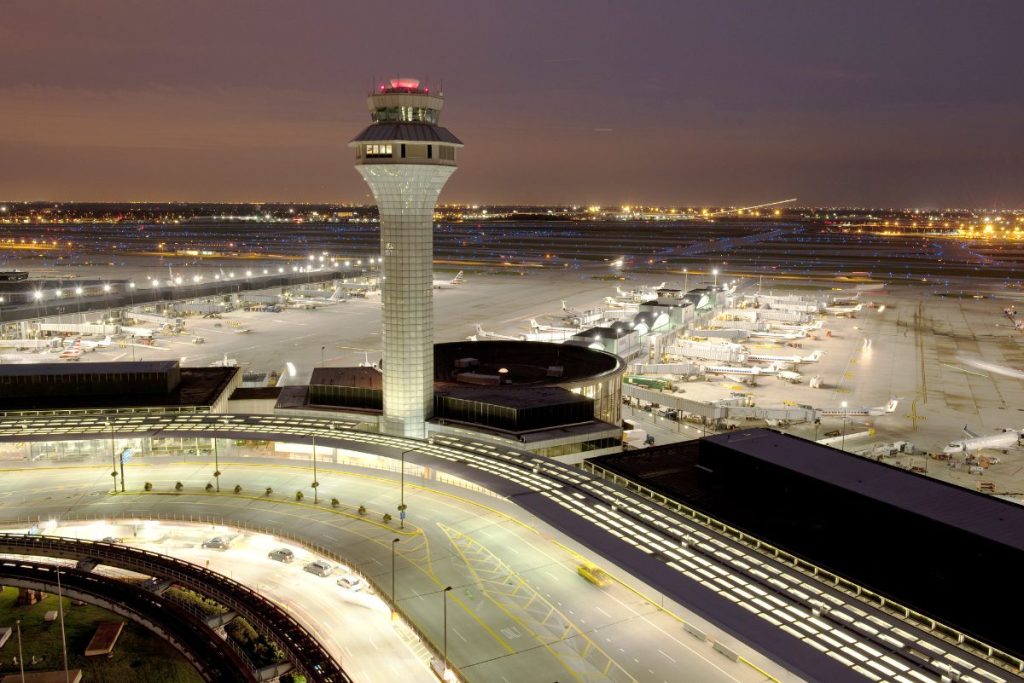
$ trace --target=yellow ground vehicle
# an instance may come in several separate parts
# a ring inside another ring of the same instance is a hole
[[[588,581],[600,587],[604,587],[612,583],[611,577],[603,570],[593,565],[587,564],[578,565],[577,573]]]

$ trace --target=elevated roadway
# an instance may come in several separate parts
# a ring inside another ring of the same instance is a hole
[[[180,604],[162,597],[135,584],[72,567],[60,567],[59,585],[56,564],[21,559],[7,558],[0,561],[0,577],[5,585],[42,590],[51,593],[96,604],[132,620],[158,633],[185,656],[204,680],[213,683],[233,683],[237,681],[257,681],[256,673],[244,657],[226,645],[224,640],[197,614]]]
[[[843,586],[795,571],[789,562],[761,553],[721,531],[720,527],[670,510],[606,480],[552,460],[474,440],[435,435],[429,442],[412,441],[358,430],[357,425],[325,419],[246,415],[105,415],[25,416],[0,422],[0,440],[12,441],[151,436],[215,437],[308,443],[315,437],[317,444],[398,457],[403,453],[407,462],[447,471],[497,493],[608,560],[693,613],[771,658],[797,678],[836,682],[872,680],[928,682],[956,676],[967,683],[1007,681],[1015,675],[983,650],[958,647],[925,621],[903,620],[857,599]],[[724,646],[724,655],[744,659],[743,654]]]
[[[75,560],[80,569],[101,564],[165,580],[210,598],[247,620],[256,630],[272,639],[284,653],[290,663],[311,682],[334,683],[351,683],[351,679],[311,633],[300,624],[286,611],[257,592],[221,574],[169,556],[138,548],[112,543],[72,538],[11,534],[0,534],[0,554],[36,556]],[[242,668],[235,673],[237,677],[254,681],[259,679],[254,673]],[[131,595],[131,604],[140,602],[139,595]]]

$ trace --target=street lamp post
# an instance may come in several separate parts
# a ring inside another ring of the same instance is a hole
[[[392,612],[393,616],[397,611],[396,577],[396,545],[400,542],[400,538],[394,538],[391,543],[391,566],[392,564],[391,583]]]
[[[719,272],[718,268],[714,268],[712,272],[712,273],[714,277],[714,286],[717,291],[717,284]]]
[[[20,680],[24,683],[25,679],[25,674],[24,670],[22,644],[20,628],[21,619],[17,619],[16,622],[18,649],[18,659],[20,670]]]
[[[314,504],[318,504],[318,489],[319,483],[317,479],[316,454],[316,444],[315,433],[312,437],[312,456],[313,478],[312,486],[314,493]]]
[[[443,676],[443,680],[447,681],[450,680],[450,672],[448,663],[447,646],[447,600],[448,593],[452,590],[452,586],[446,586],[442,592],[443,602],[443,655],[444,661]]]
[[[322,369],[325,365],[325,346],[321,346],[321,367]]]
[[[688,268],[684,268],[684,293],[688,292]]]
[[[406,516],[406,511],[407,507],[404,501],[404,480],[405,458],[406,453],[414,451],[414,448],[401,452],[400,483],[400,502],[398,507],[400,523],[400,529],[404,529],[404,520]]]
[[[848,404],[847,401],[843,401],[841,404],[843,411],[843,425],[841,445],[841,450],[845,450],[845,446],[846,426],[848,414],[847,408]]]
[[[214,444],[215,464],[215,470],[214,474],[215,478],[216,492],[220,493],[219,482],[219,478],[221,475],[219,468],[219,454],[216,435],[213,440]],[[226,426],[230,423],[227,418],[223,418],[219,421]]]
[[[117,493],[117,475],[118,477],[114,438],[114,430],[113,423],[108,420],[106,424],[110,431],[110,444],[112,463],[112,469],[111,474],[113,481],[114,493]]]

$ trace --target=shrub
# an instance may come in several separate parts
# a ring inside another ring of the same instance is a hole
[[[147,491],[151,491],[153,487],[152,483],[147,481],[144,485],[144,490]]]
[[[302,491],[296,491],[295,498],[296,501],[302,501],[304,497],[304,495]]]
[[[234,493],[237,494],[241,493],[242,489],[241,485],[236,484],[234,488]]]
[[[265,495],[268,497],[273,494],[273,490],[272,487],[267,486],[265,490]]]
[[[361,515],[365,515],[367,512],[365,505],[360,505],[358,509],[358,514]]]
[[[208,482],[205,487],[205,491],[209,492],[213,491],[214,487],[214,485],[213,484]]]
[[[175,485],[175,490],[177,491],[181,491],[184,487],[182,483],[183,482],[178,481]]]
[[[384,513],[382,517],[382,518],[385,523],[389,523],[392,519],[392,516],[388,513]]]
[[[336,498],[332,498],[331,503],[331,507],[335,508],[339,507],[340,503],[340,501]]]

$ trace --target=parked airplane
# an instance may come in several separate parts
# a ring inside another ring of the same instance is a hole
[[[77,338],[70,348],[66,349],[59,354],[58,359],[72,361],[79,361],[83,352],[81,346],[81,340]]]
[[[893,413],[898,405],[899,399],[893,398],[884,406],[853,408],[838,408],[822,409],[818,411],[821,416],[844,417],[854,417],[879,416]]]
[[[824,321],[819,319],[812,323],[799,325],[800,324],[787,324],[783,323],[769,322],[770,328],[788,331],[796,331],[809,332],[822,329],[824,325]]]
[[[1015,449],[1024,447],[1024,430],[1017,430],[1005,428],[996,433],[983,436],[969,430],[967,426],[962,429],[967,438],[951,442],[943,449],[943,453],[951,455],[987,449],[1004,450]]]
[[[765,367],[744,367],[722,366],[703,366],[702,370],[704,374],[747,376],[769,376],[777,374],[779,372],[774,366],[770,365]]]
[[[817,362],[822,356],[824,352],[820,350],[816,350],[807,356],[783,356],[767,354],[751,353],[747,355],[747,361],[764,362],[787,365],[791,365]]]
[[[849,316],[863,309],[863,303],[859,303],[855,305],[846,305],[826,306],[824,309],[827,313],[838,316]]]
[[[802,329],[789,332],[775,332],[749,331],[749,336],[753,337],[786,340],[794,340],[806,337],[808,333]]]
[[[639,309],[639,303],[634,301],[622,301],[609,296],[604,298],[604,303],[611,308],[617,309],[622,312],[637,312]]]
[[[481,325],[477,324],[476,326],[476,334],[469,338],[474,341],[491,339],[494,340],[506,340],[521,341],[524,339],[520,336],[505,335],[489,332],[484,330]]]
[[[648,286],[640,286],[627,291],[622,290],[619,286],[616,287],[617,300],[624,302],[640,303],[657,298],[657,291],[665,287],[666,282],[663,282],[658,285]]]
[[[112,339],[108,334],[104,339],[97,341],[83,340],[79,340],[82,348],[87,351],[91,351],[100,348],[109,348],[112,344]]]
[[[531,330],[534,332],[561,332],[568,333],[570,336],[577,333],[583,329],[580,327],[562,327],[539,324],[535,319],[531,319],[530,322]]]
[[[456,287],[462,284],[463,280],[463,271],[460,270],[451,280],[433,280],[433,289],[447,289]]]

